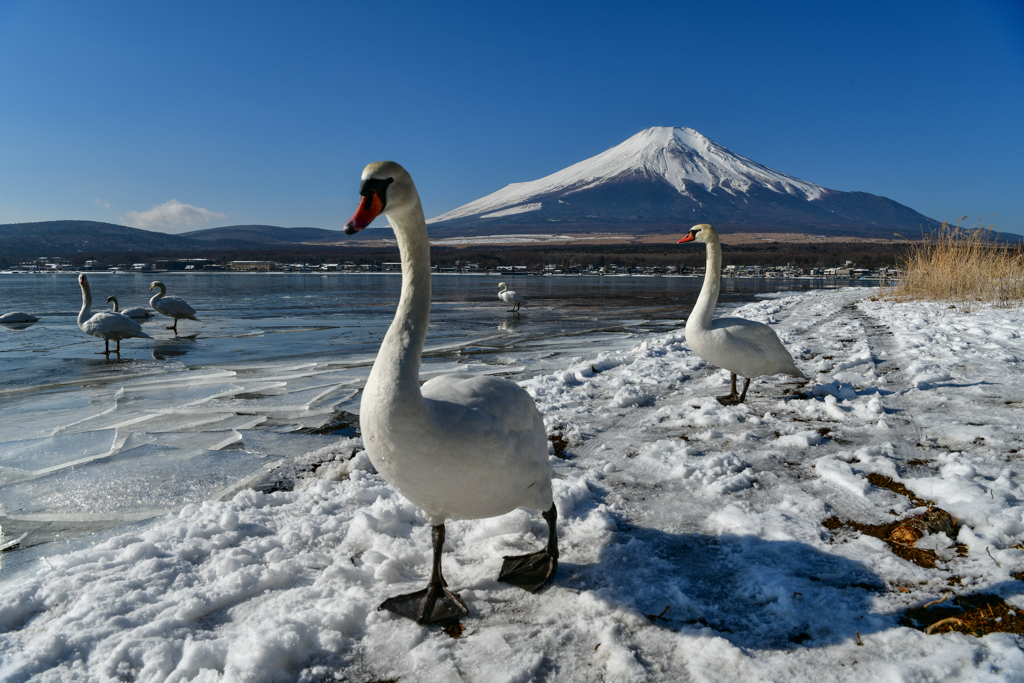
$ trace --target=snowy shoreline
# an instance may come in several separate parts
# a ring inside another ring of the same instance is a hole
[[[714,400],[729,378],[690,352],[681,330],[644,338],[632,350],[603,353],[521,382],[534,396],[558,445],[555,488],[562,558],[554,585],[534,596],[495,581],[502,555],[532,550],[546,536],[540,515],[520,509],[497,519],[449,522],[444,573],[471,609],[459,638],[375,610],[384,597],[420,588],[427,574],[429,529],[421,514],[375,474],[357,439],[341,438],[315,455],[325,463],[291,492],[242,491],[228,501],[191,505],[136,533],[121,534],[78,552],[46,558],[49,569],[12,585],[0,599],[0,677],[4,680],[460,680],[497,681],[1024,680],[1022,637],[999,632],[979,638],[957,633],[930,635],[898,623],[907,611],[944,596],[992,594],[1023,614],[1024,518],[1020,486],[1024,473],[1022,312],[990,308],[962,317],[938,304],[871,301],[859,288],[764,296],[735,314],[771,324],[812,381],[764,377],[752,383],[746,405],[724,407]],[[934,551],[934,568],[903,560],[875,536],[822,526],[829,517],[877,526],[923,512],[909,497],[870,483],[870,474],[888,478],[960,519],[956,538],[931,533],[916,545]]]

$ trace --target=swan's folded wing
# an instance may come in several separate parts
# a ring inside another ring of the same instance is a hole
[[[182,299],[175,297],[165,297],[159,301],[161,309],[179,316],[190,318],[194,317],[196,312],[195,309]]]
[[[531,431],[534,427],[534,420],[540,417],[534,400],[523,388],[508,380],[488,376],[464,377],[453,375],[445,375],[426,382],[422,387],[422,395],[426,398],[446,401],[482,411],[503,423],[511,431]]]
[[[718,339],[718,350],[725,355],[722,359],[710,361],[745,377],[753,377],[783,373],[803,376],[793,362],[792,357],[772,328],[762,323],[739,318],[720,318],[712,321],[709,331],[710,336]]]

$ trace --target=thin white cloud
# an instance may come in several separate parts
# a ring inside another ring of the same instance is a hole
[[[106,201],[99,198],[95,198],[94,202],[97,207],[103,208],[107,211],[113,213],[114,208],[112,204]]]
[[[199,226],[208,224],[211,219],[220,219],[227,218],[226,214],[214,212],[207,209],[182,203],[174,199],[143,212],[130,211],[120,218],[131,227],[142,228],[172,228],[188,226]]]

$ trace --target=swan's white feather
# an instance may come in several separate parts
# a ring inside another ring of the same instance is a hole
[[[195,317],[196,311],[186,302],[178,297],[166,296],[154,301],[151,300],[151,304],[155,310],[169,317],[199,320]]]
[[[39,320],[38,317],[19,311],[15,311],[0,315],[0,323],[20,323],[35,322]]]
[[[111,311],[99,311],[80,324],[80,328],[87,334],[110,341],[116,341],[135,337],[150,338],[136,321],[120,313],[115,313]]]
[[[785,374],[803,377],[802,373],[794,364],[790,355],[771,328],[761,323],[740,318],[717,318],[705,329],[687,329],[686,338],[689,345],[696,353],[710,363],[746,378],[752,378],[764,375]]]

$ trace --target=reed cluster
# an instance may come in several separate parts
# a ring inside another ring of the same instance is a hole
[[[897,300],[924,300],[945,301],[963,313],[969,313],[978,306],[987,305],[1009,308],[1019,307],[1024,300],[1024,252],[1021,248],[1000,245],[996,240],[997,235],[989,228],[981,227],[979,221],[969,228],[962,227],[959,220],[954,226],[944,222],[941,228],[913,245],[898,263],[899,274],[896,280],[883,284],[881,296]]]

